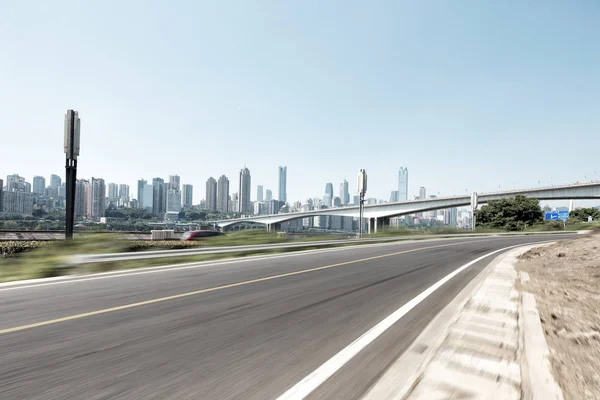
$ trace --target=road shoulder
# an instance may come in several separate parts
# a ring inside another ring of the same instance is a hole
[[[591,234],[573,240],[561,241],[552,246],[533,249],[522,256],[518,266],[522,276],[521,285],[525,293],[523,293],[525,324],[528,320],[528,315],[538,325],[530,339],[549,343],[542,356],[546,371],[551,370],[566,398],[581,399],[600,399],[600,234]],[[531,304],[530,311],[526,309],[527,303]],[[539,377],[533,381],[543,382]],[[539,396],[540,399],[551,398]]]
[[[522,327],[521,298],[518,288],[516,268],[517,256],[540,244],[524,246],[509,251],[494,259],[428,326],[405,353],[396,361],[366,395],[363,399],[417,399],[450,398],[454,396],[485,398],[522,399],[523,387],[535,389],[529,382],[533,377],[546,376],[541,372],[530,373],[529,369],[538,366],[544,367],[543,363],[527,359],[524,348],[528,343],[523,342],[523,330],[531,327]],[[533,356],[544,354],[537,346]]]

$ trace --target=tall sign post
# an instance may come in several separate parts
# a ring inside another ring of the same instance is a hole
[[[363,216],[364,214],[364,199],[367,189],[367,175],[366,170],[360,169],[357,179],[357,184],[359,196],[359,238],[362,238],[363,232],[364,226],[363,228],[364,220]]]
[[[545,220],[548,221],[563,221],[563,229],[566,229],[566,223],[570,218],[570,214],[568,210],[562,210],[558,211],[554,211],[546,212],[545,215]]]
[[[471,227],[472,231],[476,231],[476,212],[478,205],[478,197],[477,192],[473,192],[471,198],[471,206],[472,218]]]
[[[65,115],[64,130],[64,151],[66,155],[66,216],[65,239],[70,240],[73,238],[75,208],[76,177],[77,167],[77,160],[80,149],[80,120],[78,116],[78,112],[69,109]]]

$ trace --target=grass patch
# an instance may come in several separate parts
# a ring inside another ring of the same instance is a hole
[[[366,237],[384,237],[407,236],[448,235],[482,233],[499,233],[507,231],[502,229],[478,228],[474,231],[448,227],[439,227],[441,228],[427,229],[409,229],[403,228],[395,229],[389,228],[373,234],[366,235]]]
[[[298,248],[262,250],[231,253],[196,255],[101,263],[92,263],[75,268],[68,263],[74,254],[97,254],[172,249],[182,249],[203,246],[209,247],[249,245],[320,241],[335,238],[325,235],[298,238],[261,231],[241,231],[222,236],[208,238],[201,241],[186,242],[182,241],[124,241],[117,235],[100,234],[87,236],[70,241],[35,242],[0,242],[0,246],[10,243],[13,248],[20,246],[26,250],[13,252],[0,258],[0,282],[51,277],[78,273],[91,273],[185,263],[219,260],[238,257],[272,254],[323,248],[377,243],[379,241],[357,242],[344,244],[318,245]],[[365,238],[382,239],[410,240],[423,240],[433,235],[450,237],[455,234],[468,234],[474,232],[448,228],[431,230],[411,230],[407,229],[389,230],[366,236]],[[507,233],[502,230],[478,230],[473,233]],[[590,224],[584,224],[586,229],[590,229]]]
[[[362,244],[358,242],[345,244],[318,245],[298,248],[249,251],[230,253],[198,255],[100,263],[89,263],[85,265],[76,267],[70,265],[71,257],[76,254],[99,254],[166,249],[178,249],[205,246],[228,246],[313,241],[323,240],[323,237],[313,237],[297,239],[289,238],[275,233],[253,232],[237,232],[226,236],[210,238],[206,240],[193,242],[173,241],[124,241],[117,236],[107,235],[94,235],[70,241],[58,241],[48,242],[32,251],[13,256],[0,258],[0,282],[51,277],[74,274],[103,272],[124,269],[129,269],[174,264],[217,260],[254,255],[271,254],[331,247]],[[368,244],[374,242],[364,242]]]

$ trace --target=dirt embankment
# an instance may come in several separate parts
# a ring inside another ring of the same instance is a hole
[[[521,257],[520,270],[529,273],[530,281],[524,285],[523,289],[531,292],[535,295],[542,324],[550,350],[554,376],[561,387],[566,399],[600,399],[600,233],[599,233],[545,247],[533,249]]]

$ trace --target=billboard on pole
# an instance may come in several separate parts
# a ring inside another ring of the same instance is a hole
[[[78,112],[72,110],[68,110],[65,116],[64,131],[64,151],[69,159],[76,160],[79,154],[80,150],[80,120],[78,116]]]
[[[358,192],[360,196],[361,195],[364,196],[367,190],[367,175],[366,170],[362,169],[361,168],[358,174],[357,181]]]

